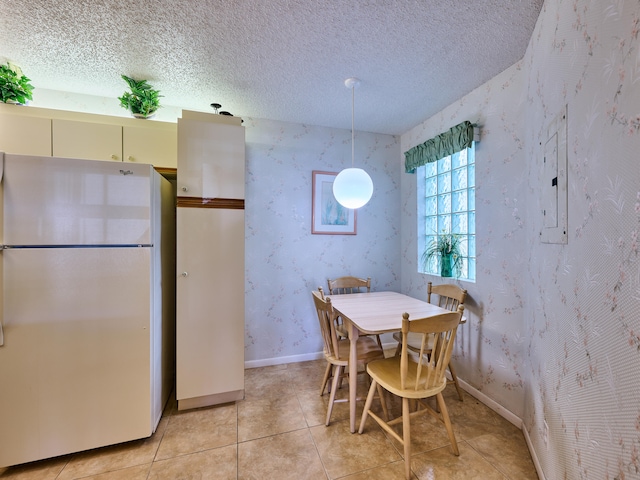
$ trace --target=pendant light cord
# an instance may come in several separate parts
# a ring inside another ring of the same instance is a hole
[[[352,92],[352,133],[352,169],[354,166],[354,159],[355,155],[354,150],[354,110],[355,100],[354,102],[355,94],[355,85],[351,86]]]

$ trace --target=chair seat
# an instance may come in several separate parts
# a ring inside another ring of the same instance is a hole
[[[414,398],[419,399],[435,395],[443,390],[446,386],[447,382],[445,377],[435,383],[423,385],[421,389],[415,390],[418,364],[411,361],[408,362],[408,369],[407,384],[402,389],[401,378],[399,375],[401,357],[395,356],[385,359],[372,361],[367,366],[367,371],[373,380],[383,385],[385,389],[396,395],[408,398]],[[420,379],[424,382],[426,377],[427,369],[423,368]]]
[[[373,360],[382,359],[384,358],[384,352],[373,338],[369,337],[359,337],[357,344],[356,342],[358,363],[361,364],[365,364]],[[340,339],[338,342],[338,356],[326,355],[327,361],[335,365],[347,366],[348,364],[350,351],[350,341],[347,339]]]

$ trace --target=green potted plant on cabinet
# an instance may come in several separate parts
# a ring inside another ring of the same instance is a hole
[[[156,90],[145,80],[136,80],[123,74],[122,77],[129,86],[131,92],[125,92],[122,96],[118,98],[122,107],[130,111],[133,116],[137,118],[142,118],[146,119],[152,117],[160,106],[159,99],[161,96],[158,90]]]
[[[423,254],[422,259],[425,269],[430,260],[434,257],[438,259],[440,267],[440,275],[443,277],[452,277],[454,272],[457,278],[461,275],[462,265],[461,245],[462,237],[457,234],[444,232],[436,237],[426,249]]]
[[[32,98],[33,86],[29,83],[30,79],[26,77],[18,66],[7,62],[6,65],[0,65],[0,100],[4,103],[26,104]]]

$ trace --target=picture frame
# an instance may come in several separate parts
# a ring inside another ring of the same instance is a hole
[[[312,234],[343,235],[357,235],[357,211],[353,209],[349,209],[339,204],[333,194],[333,184],[338,172],[312,171]]]

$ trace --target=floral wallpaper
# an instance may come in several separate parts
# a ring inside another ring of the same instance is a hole
[[[519,63],[401,137],[402,152],[466,118],[481,125],[482,136],[476,152],[477,189],[478,278],[475,284],[464,282],[472,300],[468,303],[469,321],[461,329],[455,359],[460,379],[520,418],[542,479],[640,479],[640,262],[637,251],[640,222],[640,2],[626,0],[546,0],[525,57]],[[539,238],[543,223],[542,181],[544,150],[549,124],[567,106],[568,214],[568,244],[545,244]],[[402,174],[402,291],[420,295],[427,279],[415,273],[415,177]]]
[[[397,162],[400,155],[399,138],[388,135],[356,132],[354,165],[368,171],[374,183],[374,193],[369,203],[357,211],[357,235],[335,235],[311,234],[312,218],[312,174],[313,170],[335,172],[351,166],[351,131],[249,118],[245,118],[246,136],[246,234],[245,357],[248,367],[321,357],[322,345],[318,323],[310,292],[321,285],[326,291],[328,278],[349,275],[372,278],[372,290],[400,290],[400,238],[399,203],[400,175]]]

